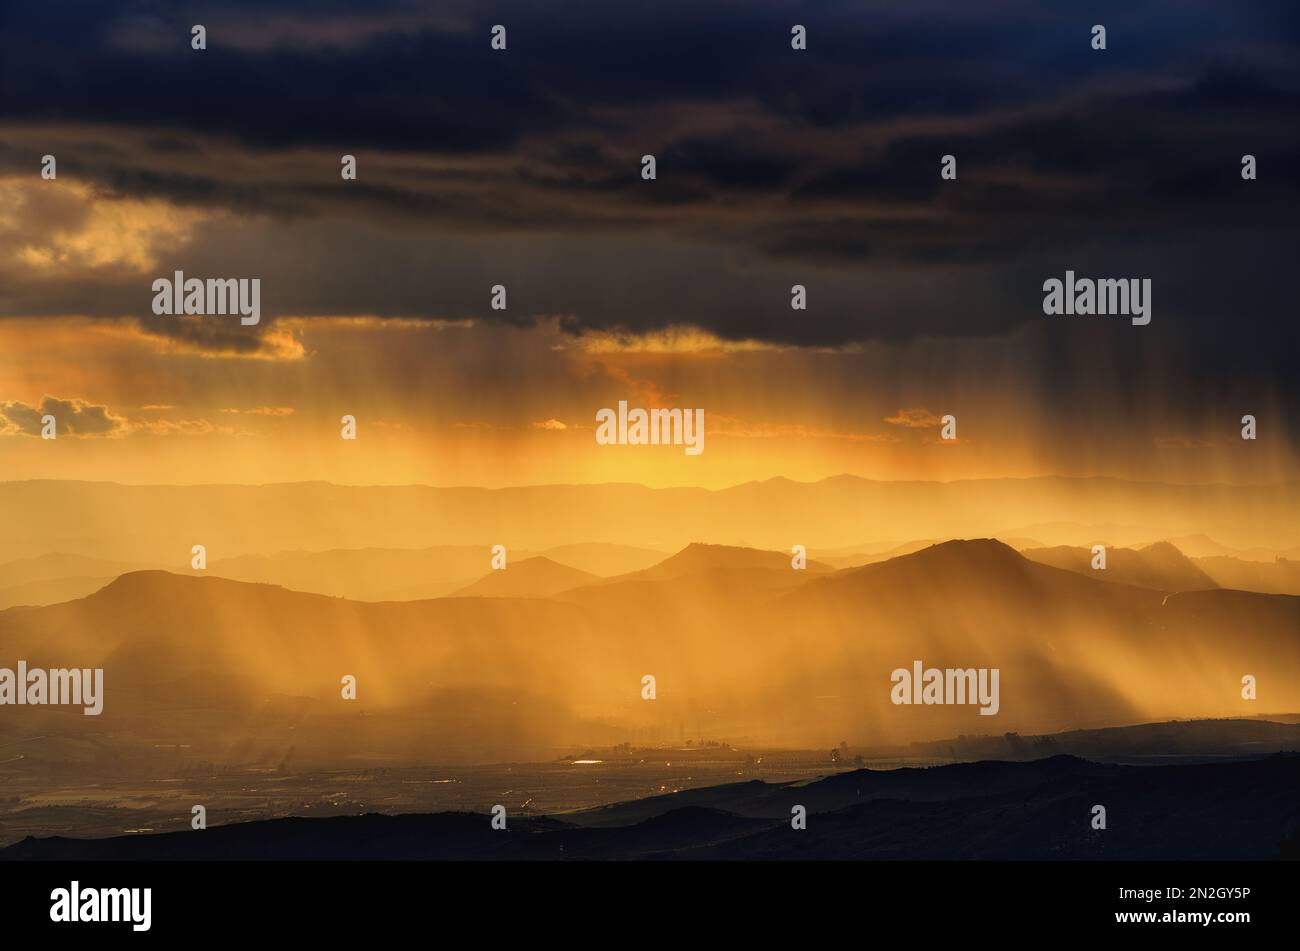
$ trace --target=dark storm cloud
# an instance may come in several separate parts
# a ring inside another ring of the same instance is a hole
[[[667,0],[653,4],[612,4],[602,1],[480,3],[413,3],[29,4],[11,12],[2,71],[9,115],[162,125],[204,132],[231,131],[254,145],[323,144],[378,148],[468,150],[497,148],[535,130],[601,126],[598,107],[639,108],[670,101],[758,100],[771,112],[802,122],[837,124],[923,115],[977,114],[1014,104],[1050,101],[1108,75],[1172,76],[1200,68],[1217,52],[1227,57],[1244,41],[1258,44],[1252,55],[1285,63],[1286,51],[1262,46],[1296,23],[1287,3],[1255,4],[1249,17],[1210,3],[1092,3],[1084,16],[1045,11],[1041,4],[838,3]],[[1114,37],[1102,61],[1086,47],[1092,22],[1108,22]],[[793,22],[808,25],[813,56],[792,56],[788,32]],[[486,42],[493,23],[504,23],[513,33],[508,55],[494,54]],[[191,23],[207,26],[210,46],[198,60],[188,43]]]
[[[41,153],[58,151],[61,178],[90,183],[103,198],[157,199],[234,218],[199,226],[192,242],[159,251],[159,271],[263,277],[266,332],[275,314],[475,317],[519,323],[557,314],[566,328],[638,331],[691,323],[723,336],[819,347],[914,337],[999,334],[1041,317],[1041,282],[1070,268],[1100,276],[1150,276],[1157,286],[1155,335],[1175,319],[1189,360],[1225,353],[1237,373],[1272,372],[1272,354],[1293,341],[1283,263],[1294,246],[1297,197],[1300,17],[1290,1],[1252,4],[1095,2],[1085,8],[1051,4],[710,2],[413,4],[409,3],[35,4],[10,9],[0,45],[0,169],[31,176]],[[4,313],[79,313],[146,316],[148,276],[88,269],[75,282],[4,269]],[[505,314],[486,309],[486,286],[507,283],[512,304]],[[794,315],[787,306],[792,282],[809,286],[810,310]],[[1261,180],[1241,182],[1239,159],[1246,151],[1259,156]],[[339,181],[340,153],[358,155],[360,180]],[[939,181],[939,157],[957,155],[959,182]],[[509,27],[508,52],[489,50],[491,24]],[[789,49],[791,24],[808,26],[810,50]],[[208,27],[208,51],[189,49],[190,24]],[[1108,50],[1089,49],[1091,24],[1108,26]],[[640,158],[657,155],[659,180],[641,181]],[[1218,341],[1229,315],[1238,332]]]

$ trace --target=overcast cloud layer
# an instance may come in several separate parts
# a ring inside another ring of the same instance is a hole
[[[822,348],[930,336],[999,336],[1042,317],[1042,281],[1051,276],[1150,277],[1154,322],[1141,330],[1113,320],[1098,323],[1099,351],[1114,356],[1114,334],[1130,335],[1114,373],[1137,392],[1146,352],[1185,367],[1189,400],[1267,379],[1295,406],[1292,266],[1300,163],[1300,13],[1294,3],[888,3],[506,3],[224,4],[219,12],[199,4],[91,3],[9,6],[0,36],[0,192],[0,315],[138,316],[147,332],[186,335],[193,346],[255,351],[266,346],[276,317],[357,314],[513,321],[558,317],[566,331],[644,332],[685,323],[723,338]],[[254,330],[161,320],[149,314],[152,280],[178,268],[193,276],[262,277],[264,322]],[[58,156],[58,188],[38,178],[42,154]],[[509,311],[490,311],[488,287],[508,285]],[[340,181],[339,155],[358,156],[359,181]],[[809,310],[789,310],[790,284],[808,286]],[[959,181],[939,180],[940,156],[957,155]],[[809,51],[790,50],[791,24],[808,26]],[[1259,181],[1240,180],[1241,154],[1258,156]],[[641,154],[658,156],[658,181],[640,180]],[[508,26],[508,51],[489,49],[492,24]],[[1089,49],[1091,24],[1107,25],[1107,51]],[[207,26],[208,50],[190,49],[190,24]]]

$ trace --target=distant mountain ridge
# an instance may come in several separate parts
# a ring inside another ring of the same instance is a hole
[[[1091,548],[1066,547],[1027,549],[1022,554],[1031,560],[1080,573],[1092,573],[1100,580],[1107,580],[1165,591],[1207,590],[1219,587],[1209,575],[1171,543],[1158,542],[1136,550],[1119,547],[1105,547],[1105,568],[1093,568],[1094,555]]]
[[[600,580],[598,576],[571,568],[541,556],[508,562],[505,568],[491,571],[477,582],[453,592],[452,597],[493,597],[542,598]]]
[[[810,484],[777,479],[718,490],[648,487],[624,484],[558,485],[496,489],[407,486],[351,487],[316,482],[266,485],[132,486],[109,483],[38,481],[0,483],[0,563],[60,549],[92,557],[182,565],[192,544],[206,544],[210,560],[289,549],[426,548],[432,545],[474,545],[489,539],[513,549],[541,552],[549,547],[595,542],[677,550],[692,541],[746,545],[782,552],[799,543],[812,550],[845,548],[875,538],[1032,537],[1050,546],[1067,540],[1049,525],[1060,522],[1125,524],[1153,539],[1208,533],[1242,549],[1264,544],[1282,551],[1300,545],[1300,486],[1171,485],[1106,478],[1046,477],[945,482],[883,482],[842,475]]]
[[[141,570],[162,570],[284,586],[288,589],[367,601],[418,600],[446,596],[477,581],[490,569],[492,545],[483,544],[409,549],[376,548],[282,551],[267,555],[248,555],[214,559],[201,571],[191,570],[189,551],[162,564],[125,563],[58,553],[0,564],[0,609],[18,605],[45,605],[87,596],[124,573]],[[612,544],[589,543],[562,546],[538,552],[516,549],[506,553],[514,563],[540,556],[579,572],[568,579],[569,588],[595,576],[604,577],[647,567],[666,558],[665,552]]]
[[[784,572],[791,570],[793,555],[785,552],[760,550],[752,548],[692,542],[682,550],[645,569],[605,579],[607,583],[638,581],[661,581],[711,571],[740,571],[752,569],[773,570]],[[810,574],[823,574],[833,570],[830,566],[808,558],[804,570]]]

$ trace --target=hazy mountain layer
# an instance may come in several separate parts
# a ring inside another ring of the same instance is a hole
[[[1105,552],[1105,568],[1093,568],[1095,557],[1091,548],[1061,547],[1023,550],[1024,557],[1041,563],[1081,573],[1095,572],[1098,579],[1166,591],[1188,591],[1212,589],[1218,586],[1211,577],[1170,543],[1161,542],[1136,550],[1117,547],[1107,548]]]
[[[454,598],[402,603],[363,603],[220,579],[147,572],[128,574],[82,601],[0,612],[0,648],[8,665],[104,667],[107,701],[100,718],[48,707],[8,707],[3,727],[19,734],[111,734],[120,743],[186,744],[217,760],[245,740],[305,757],[391,755],[412,758],[517,758],[567,743],[706,736],[777,746],[884,745],[970,733],[1049,732],[1180,717],[1245,716],[1300,709],[1300,598],[1220,590],[1166,594],[1037,564],[996,541],[949,542],[891,561],[837,572],[793,571],[784,555],[695,545],[666,560],[662,571],[596,582],[550,598]],[[982,716],[973,696],[953,705],[894,704],[891,674],[916,662],[935,668],[997,668],[1000,680],[996,715]],[[1258,700],[1242,699],[1242,677],[1257,678]],[[356,678],[357,700],[341,698],[343,677]],[[646,675],[655,678],[655,699],[641,698]]]
[[[1127,538],[1096,534],[1096,526],[1123,525],[1147,539],[1206,533],[1230,546],[1286,549],[1300,544],[1300,486],[1283,484],[1273,486],[1175,485],[1096,478],[1053,477],[935,482],[881,482],[843,475],[811,484],[775,479],[720,490],[647,488],[635,485],[559,485],[498,489],[403,486],[354,487],[315,483],[263,485],[129,486],[110,483],[36,481],[0,483],[0,562],[58,551],[185,569],[193,544],[205,544],[210,562],[241,555],[367,547],[420,549],[435,545],[497,544],[537,552],[552,546],[596,542],[675,550],[695,541],[788,551],[797,543],[811,550],[843,548],[874,540],[995,536],[1038,538],[1046,545],[1091,544],[1100,536],[1116,544],[1130,544]]]
[[[562,565],[548,558],[538,556],[508,563],[506,568],[492,571],[473,584],[454,592],[456,597],[494,597],[543,598],[570,589],[599,581],[598,576]]]

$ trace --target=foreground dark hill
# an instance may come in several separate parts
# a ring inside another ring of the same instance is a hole
[[[1150,765],[1163,762],[1257,757],[1275,752],[1300,750],[1300,723],[1294,715],[1276,719],[1212,719],[1150,723],[1093,730],[1077,730],[1045,735],[1026,735],[1010,732],[1000,735],[970,735],[909,745],[907,752],[912,755],[965,760],[1005,759],[1010,760],[1029,760],[1064,754],[1095,761]]]
[[[274,820],[193,831],[92,840],[28,838],[0,852],[0,860],[215,860],[358,859],[549,860],[572,859],[1101,859],[1120,860],[1269,859],[1295,856],[1300,817],[1294,793],[1300,786],[1300,756],[1279,754],[1265,759],[1203,765],[1147,767],[1104,766],[1065,756],[1028,763],[985,762],[880,773],[861,769],[808,784],[736,784],[616,806],[579,816],[508,818],[507,831],[492,830],[488,815],[460,813]],[[793,830],[789,817],[795,804],[807,808],[807,829]],[[1106,830],[1093,830],[1091,820],[1096,804],[1106,808]]]

